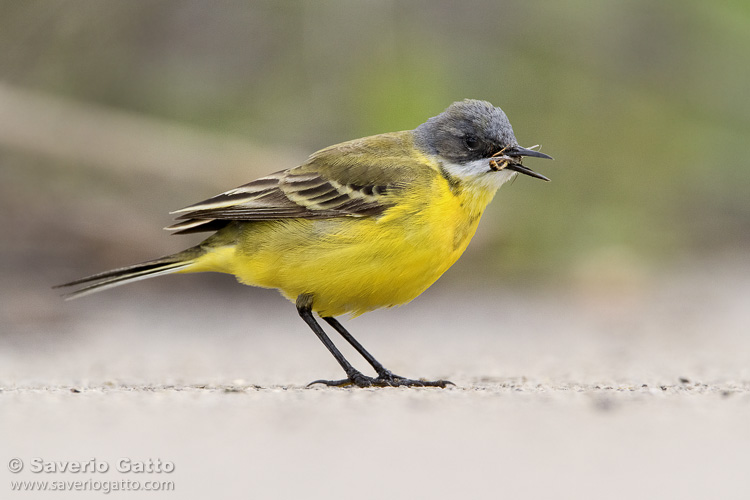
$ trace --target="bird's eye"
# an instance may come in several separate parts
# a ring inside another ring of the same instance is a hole
[[[472,135],[467,135],[469,136],[464,137],[464,143],[468,150],[474,151],[478,149],[480,145],[480,141],[477,137]]]

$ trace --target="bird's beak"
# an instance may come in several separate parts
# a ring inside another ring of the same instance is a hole
[[[504,168],[510,170],[550,182],[550,179],[543,175],[536,172],[521,164],[522,157],[533,157],[549,159],[553,159],[552,157],[538,151],[518,146],[514,146],[507,148],[502,152],[503,156],[507,158],[507,163]]]
[[[519,146],[513,146],[504,150],[504,156],[517,157],[535,157],[547,159],[554,159],[550,156],[535,150],[521,147]]]
[[[514,171],[540,179],[546,181],[550,181],[550,179],[543,175],[538,173],[523,165],[519,163],[509,163],[505,168],[506,170],[510,170]]]

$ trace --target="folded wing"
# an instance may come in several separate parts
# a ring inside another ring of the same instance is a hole
[[[315,154],[304,164],[294,168],[277,172],[203,201],[173,212],[180,221],[166,228],[179,234],[218,230],[230,221],[256,221],[294,218],[317,219],[324,218],[377,216],[393,204],[392,194],[408,185],[413,179],[429,169],[408,155],[402,154],[403,140],[385,135],[377,146],[377,155],[367,155],[368,141],[359,140],[328,148]]]

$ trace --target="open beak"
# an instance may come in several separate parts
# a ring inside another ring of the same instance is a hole
[[[554,159],[550,156],[535,150],[521,147],[519,146],[512,146],[504,150],[504,155],[512,157],[535,157],[549,159]]]
[[[503,159],[507,161],[507,163],[504,167],[504,169],[510,170],[543,180],[550,181],[547,177],[532,170],[521,163],[522,157],[533,157],[549,159],[553,159],[552,157],[538,151],[518,146],[512,146],[502,151],[503,157],[498,157],[497,160]]]

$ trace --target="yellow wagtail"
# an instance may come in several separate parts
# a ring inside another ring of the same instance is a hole
[[[522,164],[522,157],[552,158],[545,154],[519,146],[504,111],[484,101],[466,100],[455,103],[414,130],[382,134],[333,145],[315,153],[303,164],[265,177],[177,211],[179,222],[167,228],[179,234],[209,231],[214,233],[197,246],[166,257],[86,277],[60,286],[87,285],[67,295],[71,298],[164,274],[212,271],[233,274],[243,284],[279,289],[286,298],[295,302],[299,314],[336,359],[346,373],[346,380],[312,382],[335,386],[444,386],[451,382],[411,380],[389,372],[334,318],[345,313],[355,316],[382,307],[390,307],[411,301],[438,279],[463,253],[476,230],[480,217],[499,187],[518,173],[549,180]],[[377,373],[377,378],[365,376],[348,362],[313,317],[315,311],[367,360]]]

